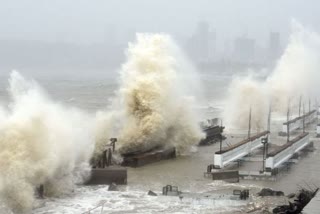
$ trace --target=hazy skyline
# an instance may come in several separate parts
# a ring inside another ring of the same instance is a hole
[[[18,1],[14,0],[0,0],[0,39],[11,39],[38,40],[54,42],[93,43],[105,41],[115,33],[114,38],[122,42],[128,40],[132,32],[165,32],[180,36],[186,37],[192,34],[198,21],[206,20],[217,33],[218,42],[228,41],[244,34],[256,39],[263,44],[267,41],[270,31],[279,31],[284,39],[290,30],[290,19],[294,19],[320,32],[320,15],[317,14],[320,8],[320,2],[313,0],[302,1],[296,0],[244,0],[240,1],[230,0],[200,0],[196,1],[170,0],[157,1],[149,0],[113,0],[106,1],[92,0],[57,0],[53,1],[47,0]]]

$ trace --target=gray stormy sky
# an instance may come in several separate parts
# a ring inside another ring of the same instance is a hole
[[[186,37],[190,35],[194,29],[197,22],[201,20],[207,20],[216,31],[218,39],[231,39],[237,36],[245,34],[261,41],[267,40],[269,31],[279,31],[283,36],[288,34],[291,18],[294,18],[303,24],[311,27],[320,32],[320,0],[314,0],[0,0],[0,39],[14,39],[56,41],[83,43],[89,43],[100,42],[106,39],[109,32],[115,30],[120,39],[126,40],[125,34],[136,31],[143,32],[149,31],[158,32],[167,32]]]

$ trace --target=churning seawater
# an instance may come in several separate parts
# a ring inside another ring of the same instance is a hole
[[[214,152],[219,149],[219,144],[205,147],[199,147],[197,151],[188,156],[182,156],[172,160],[163,161],[138,168],[128,168],[128,186],[120,186],[120,192],[107,192],[108,186],[97,186],[93,187],[81,186],[76,187],[72,193],[55,198],[49,198],[42,200],[38,200],[32,213],[83,213],[101,203],[105,204],[103,213],[224,213],[243,213],[250,205],[258,206],[267,203],[264,199],[253,197],[250,203],[246,202],[230,200],[190,199],[179,199],[178,197],[148,196],[146,191],[151,190],[160,194],[163,186],[169,184],[178,186],[181,191],[186,192],[201,193],[206,192],[222,194],[230,194],[233,189],[249,188],[253,193],[264,187],[269,187],[289,193],[294,192],[301,186],[308,184],[320,186],[320,172],[319,168],[320,160],[319,150],[310,153],[287,171],[278,176],[276,181],[263,181],[241,180],[239,184],[230,184],[222,182],[214,182],[208,178],[204,178],[203,174],[206,170],[206,166],[212,163]],[[73,72],[61,74],[50,72],[50,74],[38,73],[26,73],[25,75],[34,78],[48,93],[55,100],[67,105],[78,107],[89,112],[94,112],[104,108],[108,105],[118,86],[117,72],[82,72],[77,74]],[[224,106],[223,99],[226,94],[228,85],[232,79],[232,75],[212,72],[204,72],[199,75],[203,84],[204,100],[197,106],[202,113],[199,117],[199,121],[220,116]],[[1,100],[7,100],[7,76],[3,75],[1,79],[0,96]],[[315,147],[319,149],[319,142],[315,140]],[[100,208],[90,213],[100,213]],[[281,123],[281,119],[272,123]]]

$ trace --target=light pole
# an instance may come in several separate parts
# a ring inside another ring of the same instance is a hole
[[[222,125],[223,123],[221,118],[217,118],[220,119],[220,123],[221,121],[220,126],[220,155],[222,151],[222,139],[223,135],[222,137],[223,128]]]
[[[268,143],[268,137],[263,138],[261,140],[262,145],[263,143],[263,166],[262,170],[264,173],[265,169],[265,164],[266,154],[267,156],[266,151],[266,147]]]

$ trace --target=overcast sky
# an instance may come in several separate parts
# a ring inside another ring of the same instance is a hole
[[[87,43],[100,42],[107,38],[108,32],[113,31],[117,32],[117,37],[122,38],[124,34],[135,31],[144,32],[168,32],[182,36],[189,36],[194,29],[197,22],[203,20],[208,21],[215,30],[220,41],[231,39],[237,36],[245,34],[260,41],[267,40],[270,31],[279,31],[283,38],[287,36],[290,27],[290,20],[293,18],[304,24],[320,32],[320,0],[315,0],[0,0],[0,39],[17,39],[72,42],[79,43]]]

